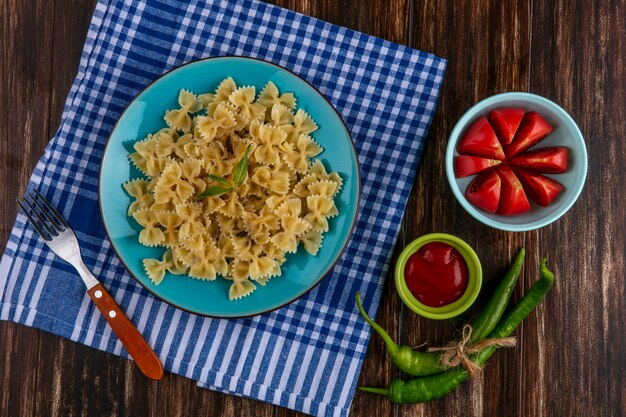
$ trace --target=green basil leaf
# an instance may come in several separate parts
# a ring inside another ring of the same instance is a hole
[[[205,191],[198,195],[195,199],[195,201],[199,201],[204,199],[208,197],[211,197],[218,196],[227,192],[232,191],[231,187],[227,188],[212,186],[213,187],[208,187]]]
[[[245,179],[248,173],[248,156],[250,149],[251,145],[248,145],[244,154],[242,158],[238,163],[234,171],[234,175],[235,187],[239,187]]]
[[[215,175],[209,174],[208,173],[207,177],[216,182],[226,186],[230,188],[231,186],[230,182],[224,178]]]

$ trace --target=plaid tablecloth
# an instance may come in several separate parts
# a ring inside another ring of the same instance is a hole
[[[29,186],[38,188],[61,210],[76,230],[87,265],[99,277],[155,349],[167,370],[195,379],[200,386],[266,401],[316,415],[347,415],[371,331],[356,312],[352,295],[360,289],[370,312],[376,310],[383,281],[434,110],[445,67],[444,59],[257,1],[196,0],[187,2],[161,1],[99,1],[94,12],[77,75],[66,101],[61,125],[35,169]],[[275,312],[240,320],[209,319],[184,312],[154,298],[131,278],[114,255],[102,228],[97,201],[97,174],[106,139],[122,110],[143,87],[166,71],[190,60],[226,54],[259,57],[291,69],[316,86],[334,104],[347,124],[355,140],[362,174],[362,199],[354,235],[338,265],[320,285],[303,298]],[[0,318],[36,327],[114,354],[128,356],[90,301],[75,271],[46,248],[20,213],[0,265]]]

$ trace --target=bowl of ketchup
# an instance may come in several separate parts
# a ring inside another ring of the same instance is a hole
[[[468,309],[476,299],[480,291],[482,283],[482,269],[479,258],[474,251],[466,242],[452,235],[441,233],[433,233],[421,237],[411,242],[401,253],[396,264],[395,273],[395,281],[397,290],[404,303],[412,310],[418,314],[431,319],[446,319],[459,315]]]

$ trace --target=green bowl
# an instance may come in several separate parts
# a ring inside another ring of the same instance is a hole
[[[401,299],[411,310],[420,315],[427,318],[439,320],[446,319],[459,315],[467,310],[475,301],[480,291],[482,283],[482,269],[480,261],[474,250],[464,241],[452,235],[441,233],[432,233],[418,238],[407,245],[400,255],[396,263],[395,272],[395,282],[397,291]],[[417,300],[409,290],[405,281],[404,272],[406,263],[410,256],[416,252],[424,245],[432,242],[439,242],[447,244],[453,247],[462,255],[466,262],[468,267],[468,285],[464,294],[456,301],[450,304],[440,307],[431,307],[423,304]]]

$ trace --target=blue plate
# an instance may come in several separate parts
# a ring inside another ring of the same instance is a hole
[[[360,178],[358,161],[352,139],[342,119],[326,98],[307,82],[288,70],[258,59],[239,57],[215,57],[192,62],[170,71],[152,83],[133,100],[121,116],[110,135],[100,167],[99,198],[102,217],[107,235],[120,260],[135,279],[157,297],[181,309],[206,316],[232,318],[256,315],[276,309],[296,300],[318,284],[338,260],[349,239],[355,222],[359,200]],[[160,285],[154,285],[143,270],[142,259],[161,257],[165,249],[145,247],[138,242],[138,226],[133,219],[126,216],[128,206],[131,201],[122,188],[123,182],[142,176],[129,162],[128,155],[134,142],[166,126],[163,117],[166,110],[178,107],[177,100],[179,90],[184,88],[197,93],[213,92],[224,78],[232,76],[238,85],[254,85],[258,91],[271,79],[282,92],[293,92],[297,99],[297,107],[308,111],[320,128],[312,134],[325,150],[317,158],[322,160],[328,170],[337,171],[345,183],[335,199],[340,215],[330,220],[330,230],[325,235],[322,247],[316,256],[310,256],[301,246],[296,254],[288,254],[280,277],[274,277],[264,287],[260,286],[249,296],[233,302],[228,299],[229,281],[218,277],[215,281],[194,280],[186,275],[176,276],[168,273]]]

